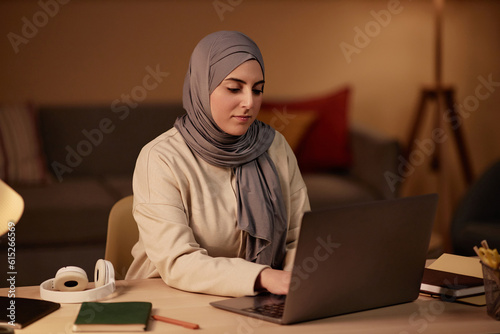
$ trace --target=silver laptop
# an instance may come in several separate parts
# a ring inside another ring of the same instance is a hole
[[[308,212],[304,215],[297,247],[289,293],[285,296],[267,294],[226,299],[209,303],[215,307],[281,324],[289,324],[414,301],[418,297],[437,204],[437,194],[427,195],[364,203],[318,211]]]

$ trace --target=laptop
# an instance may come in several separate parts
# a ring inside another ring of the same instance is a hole
[[[284,325],[410,302],[418,297],[437,205],[437,194],[425,195],[364,203],[304,213],[296,251],[289,292],[286,296],[269,294],[225,299],[209,303],[214,307],[254,317]]]

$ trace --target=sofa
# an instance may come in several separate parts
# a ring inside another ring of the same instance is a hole
[[[482,241],[486,240],[492,249],[498,249],[500,246],[500,207],[497,205],[500,197],[500,160],[496,160],[478,177],[466,192],[458,205],[451,222],[451,238],[453,250],[455,254],[466,256],[475,256],[474,246],[480,247]]]
[[[16,227],[16,286],[36,285],[53,276],[60,267],[73,264],[82,268],[88,273],[90,282],[96,260],[104,257],[108,215],[113,204],[123,197],[132,194],[132,176],[136,158],[141,148],[148,142],[171,127],[178,116],[185,113],[180,103],[167,103],[131,105],[43,105],[38,107],[36,127],[47,176],[43,182],[10,184],[25,200],[25,211]],[[307,185],[313,211],[327,206],[397,197],[399,191],[386,182],[385,172],[397,173],[399,149],[398,142],[362,127],[350,124],[348,136],[351,155],[350,168],[304,172],[304,178]],[[1,241],[2,263],[6,263],[6,243]],[[125,273],[116,272],[117,278],[123,278]],[[325,143],[325,150],[336,143]],[[6,280],[1,280],[0,285],[7,286]]]

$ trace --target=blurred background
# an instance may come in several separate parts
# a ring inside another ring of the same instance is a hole
[[[348,113],[349,122],[362,124],[406,144],[423,87],[434,84],[435,9],[432,0],[344,0],[188,0],[120,0],[56,1],[2,0],[0,4],[0,32],[3,36],[0,45],[0,103],[32,101],[36,104],[64,105],[71,104],[109,104],[142,82],[147,67],[158,68],[169,75],[154,89],[147,92],[144,103],[181,101],[182,85],[191,52],[199,40],[209,33],[219,30],[239,30],[250,36],[260,46],[266,65],[266,99],[296,99],[317,96],[348,86],[352,89]],[[443,83],[454,87],[461,123],[475,179],[500,157],[499,125],[500,121],[500,2],[492,0],[447,0],[443,14],[442,49]],[[402,185],[401,195],[412,195],[437,191],[439,175],[431,172],[428,164],[421,164]],[[453,141],[447,141],[448,150],[445,156],[451,205],[455,208],[466,189]]]

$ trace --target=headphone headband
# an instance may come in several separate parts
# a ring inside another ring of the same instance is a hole
[[[115,291],[115,275],[113,265],[108,261],[101,259],[97,261],[94,275],[96,288],[82,291],[74,291],[82,288],[84,289],[88,280],[84,272],[82,274],[80,268],[70,267],[61,268],[56,275],[56,277],[45,281],[40,285],[40,294],[42,299],[60,303],[79,303],[89,301],[94,301],[102,299],[111,294]],[[65,291],[61,291],[61,288],[66,286]]]

